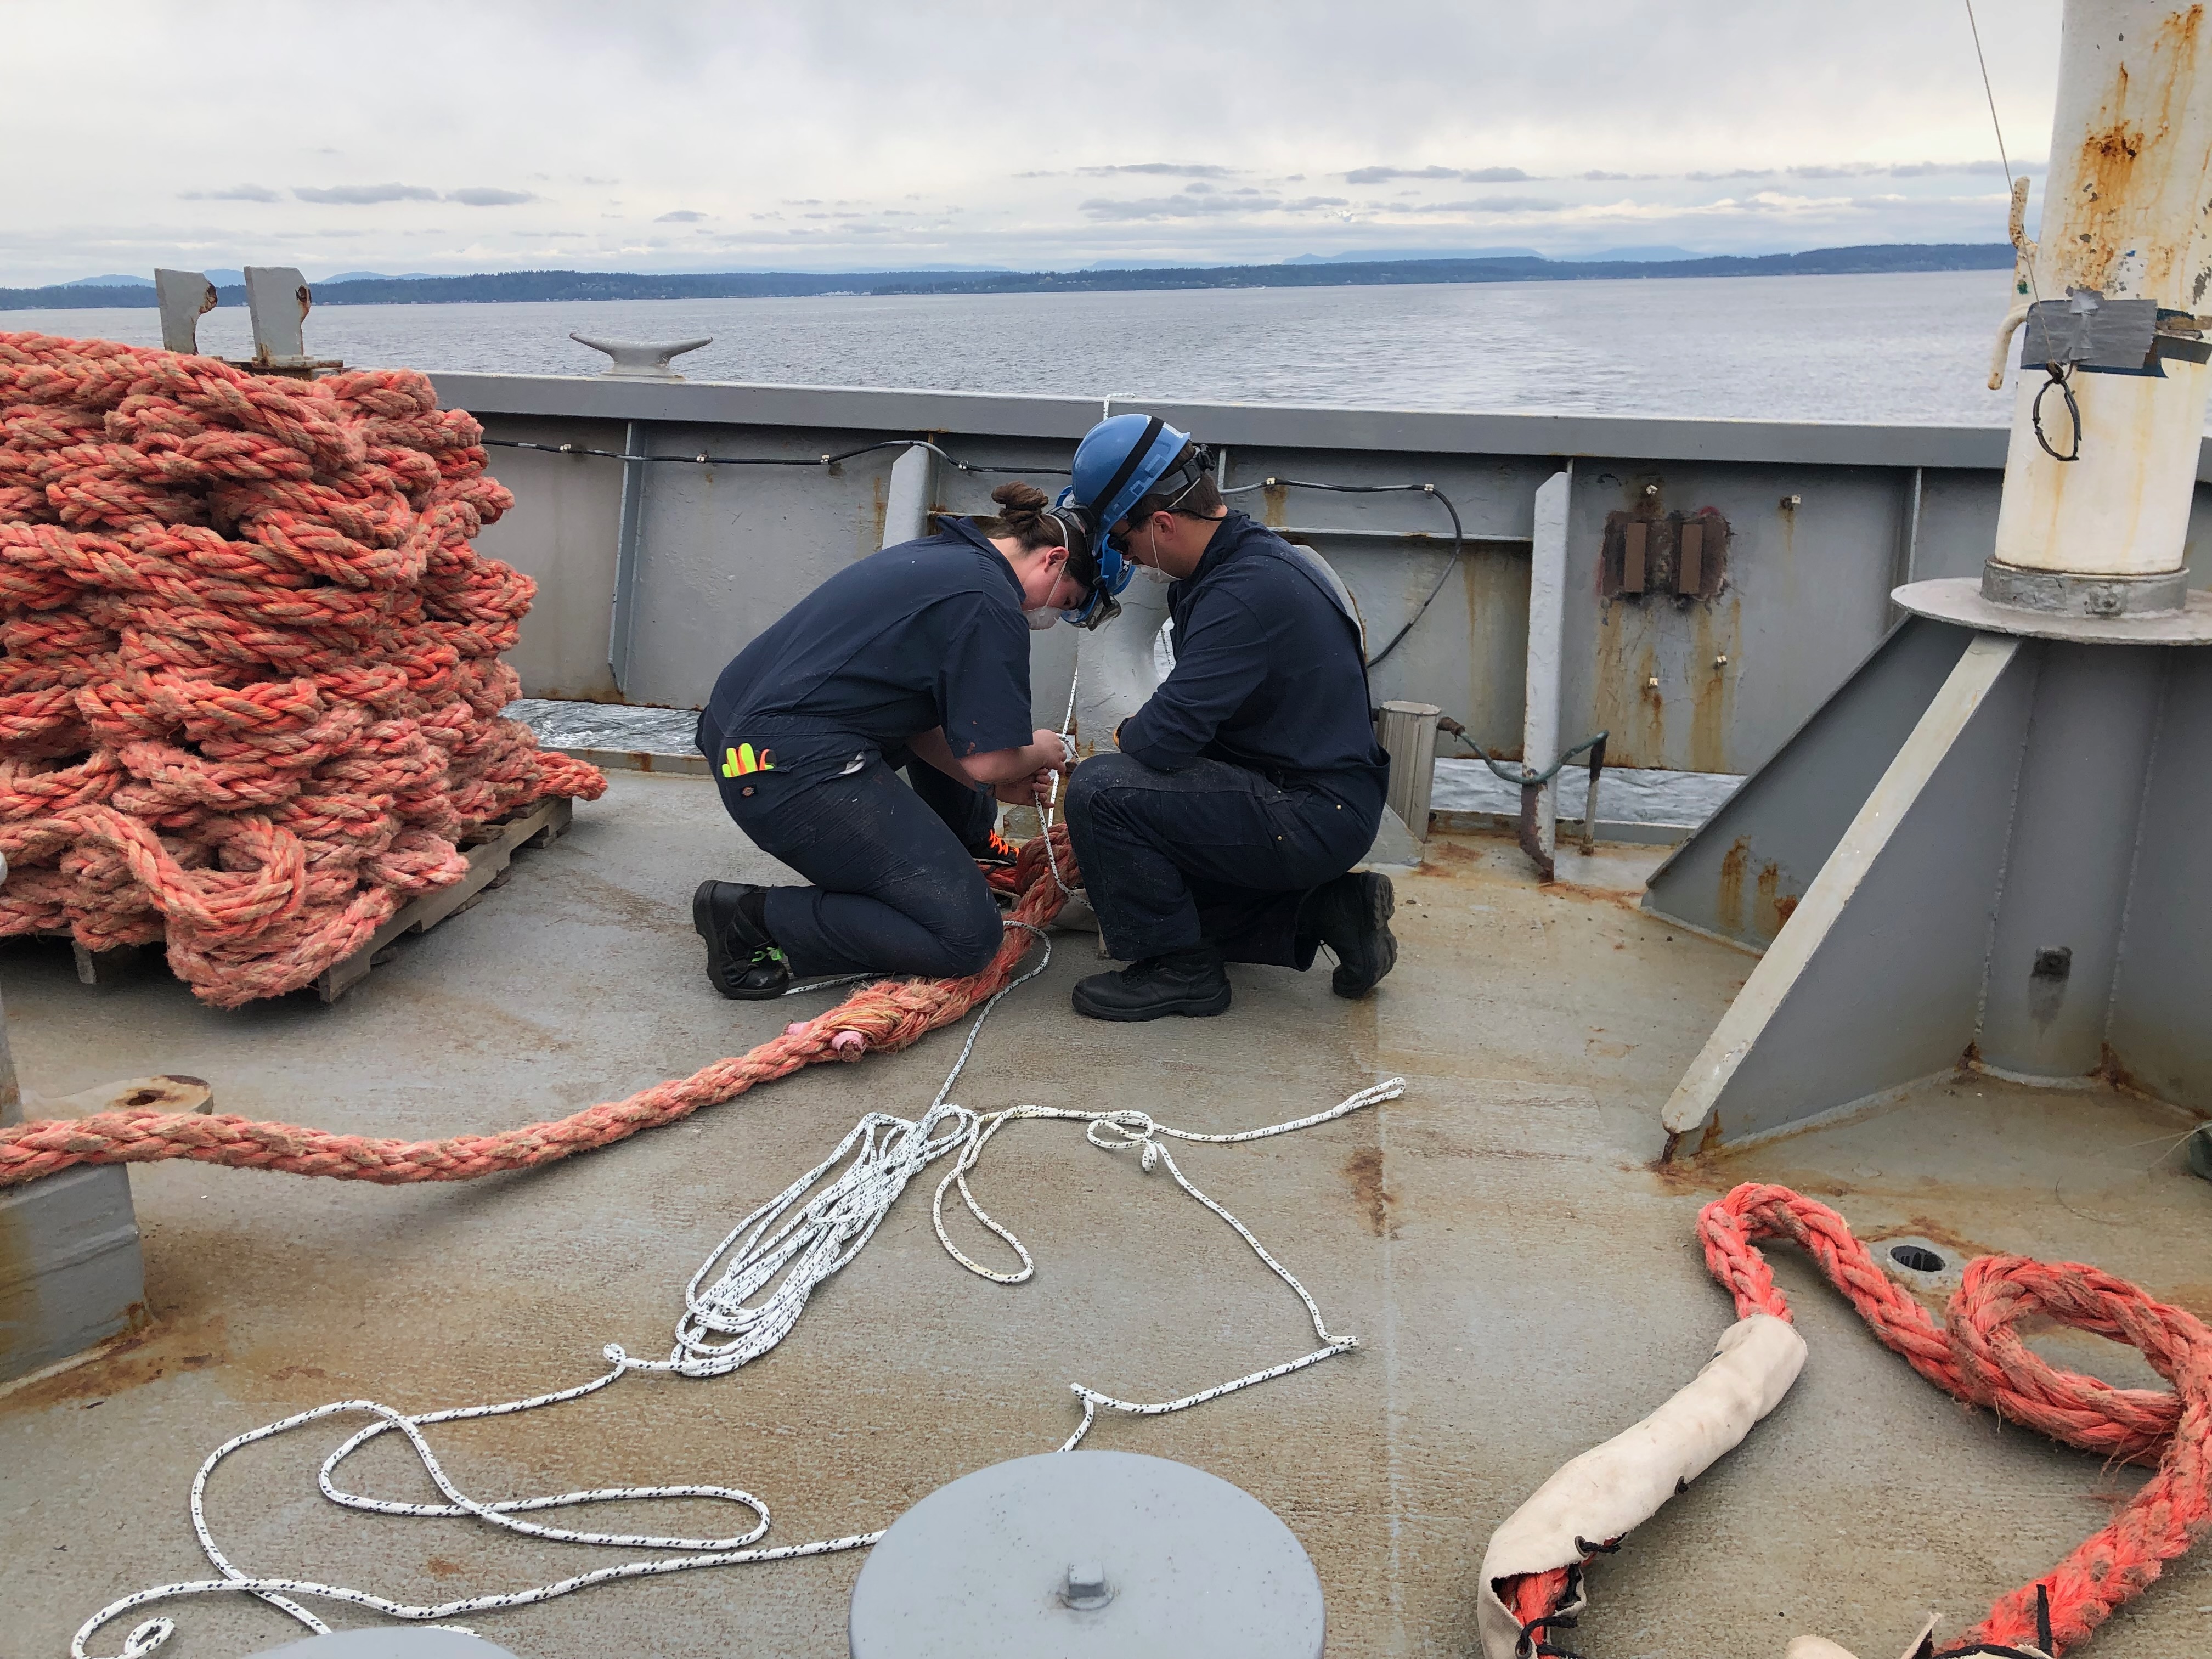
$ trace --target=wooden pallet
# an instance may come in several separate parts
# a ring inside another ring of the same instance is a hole
[[[526,811],[465,834],[460,845],[471,869],[459,882],[420,896],[401,908],[359,950],[329,968],[311,983],[324,1003],[332,1003],[370,972],[385,951],[402,935],[422,933],[479,901],[488,890],[505,884],[514,853],[523,847],[547,845],[568,830],[573,816],[573,804],[567,797],[546,798]],[[83,985],[111,982],[160,948],[156,945],[122,947],[95,952],[72,939],[77,976]]]
[[[465,836],[462,848],[471,867],[468,874],[453,884],[423,895],[400,909],[359,950],[330,967],[313,982],[323,1003],[332,1003],[370,972],[382,953],[402,935],[422,933],[477,902],[489,890],[505,884],[514,853],[523,847],[548,845],[569,828],[574,803],[566,797],[548,797],[525,811],[478,829]]]

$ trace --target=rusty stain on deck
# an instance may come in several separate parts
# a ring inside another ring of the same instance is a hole
[[[1383,1155],[1380,1146],[1367,1146],[1355,1150],[1344,1164],[1343,1174],[1363,1214],[1370,1235],[1381,1238],[1387,1230],[1389,1198],[1383,1183]]]

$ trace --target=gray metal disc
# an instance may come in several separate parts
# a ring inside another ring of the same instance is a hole
[[[1319,1579],[1298,1540],[1268,1508],[1236,1486],[1190,1466],[1152,1456],[1103,1450],[1041,1454],[988,1467],[939,1488],[900,1517],[872,1551],[854,1586],[848,1630],[852,1659],[1162,1659],[1163,1655],[1203,1654],[1209,1659],[1320,1659],[1324,1642],[1324,1610]]]
[[[1902,608],[1915,614],[1987,632],[2082,642],[2175,646],[2212,645],[2212,592],[2194,589],[2187,593],[2184,608],[2178,612],[2108,617],[2089,617],[2030,611],[1994,604],[1984,597],[1979,581],[1972,578],[1927,580],[1895,589],[1890,597]]]

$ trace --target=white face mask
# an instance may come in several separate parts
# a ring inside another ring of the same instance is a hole
[[[1139,564],[1134,568],[1146,580],[1156,585],[1170,585],[1176,580],[1167,573],[1152,565]]]
[[[1060,619],[1060,612],[1057,610],[1048,606],[1024,612],[1025,622],[1031,631],[1049,631]]]

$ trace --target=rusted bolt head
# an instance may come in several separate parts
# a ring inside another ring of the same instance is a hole
[[[1796,494],[1790,494],[1782,497],[1779,505],[1784,510],[1793,510],[1802,505],[1802,495]]]
[[[1723,668],[1728,665],[1729,659],[1726,653],[1716,655],[1712,665],[1717,669]]]
[[[1656,690],[1659,689],[1660,684],[1659,678],[1655,675],[1647,678],[1645,684],[1647,690]]]
[[[1660,492],[1660,487],[1656,483],[1646,483],[1644,491],[1644,495],[1648,497],[1656,497]]]

